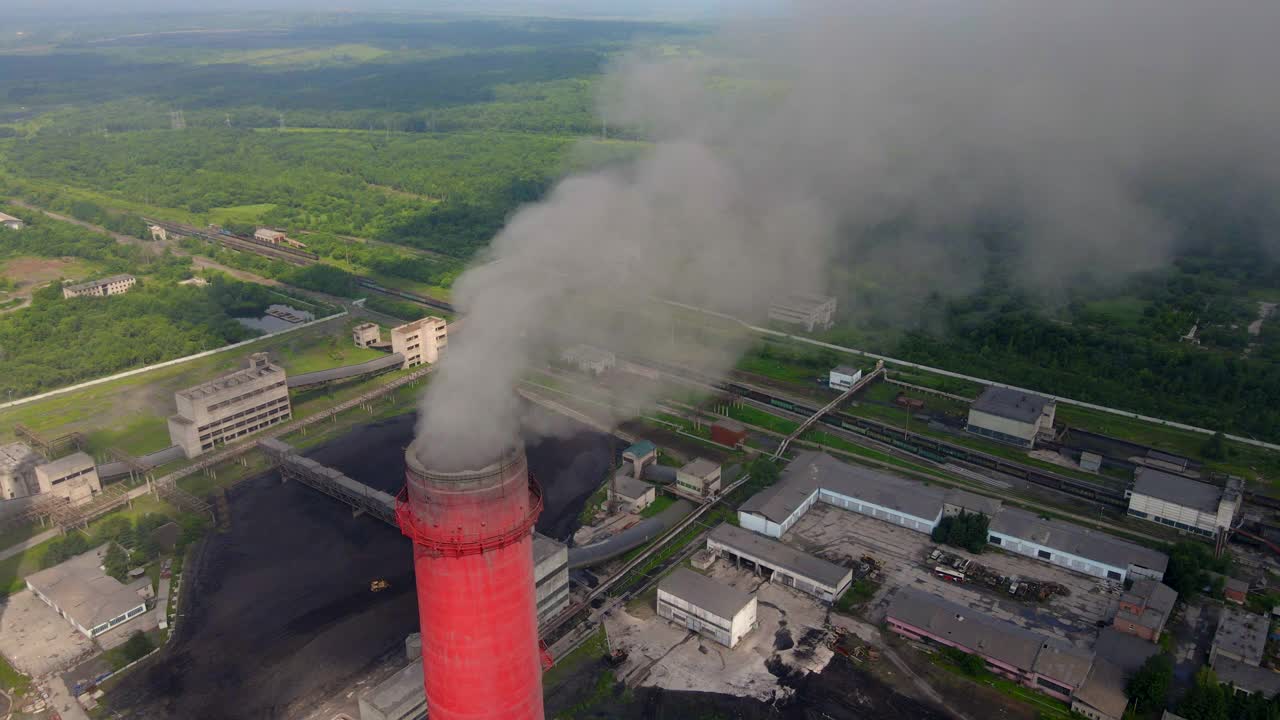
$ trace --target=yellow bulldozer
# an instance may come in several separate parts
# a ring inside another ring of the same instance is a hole
[[[389,588],[391,583],[384,579],[376,579],[370,582],[370,592],[380,592]]]

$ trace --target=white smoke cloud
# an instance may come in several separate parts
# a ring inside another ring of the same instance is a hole
[[[489,260],[460,277],[453,296],[467,320],[423,399],[420,431],[429,464],[479,464],[516,434],[519,421],[512,389],[520,375],[576,336],[614,347],[661,352],[671,344],[641,322],[629,328],[598,306],[601,295],[622,306],[661,296],[752,317],[779,291],[831,289],[846,298],[858,296],[852,277],[903,299],[971,290],[986,271],[973,230],[993,218],[1005,225],[1018,280],[1029,290],[1061,290],[1081,274],[1119,276],[1167,262],[1176,232],[1148,198],[1152,185],[1227,166],[1273,182],[1280,124],[1280,43],[1273,42],[1280,3],[1244,0],[1209,3],[1175,0],[1054,4],[984,0],[902,3],[815,0],[795,3],[783,18],[730,25],[694,51],[670,57],[640,51],[620,61],[608,76],[601,111],[611,125],[632,128],[654,140],[650,149],[629,166],[566,178],[543,202],[521,209],[494,241]],[[734,359],[735,342],[706,348],[704,367],[723,370]]]

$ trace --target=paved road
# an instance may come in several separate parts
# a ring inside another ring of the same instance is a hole
[[[58,536],[59,532],[57,528],[53,528],[36,535],[29,539],[11,546],[0,552],[0,561],[10,558],[42,543],[52,539]]]

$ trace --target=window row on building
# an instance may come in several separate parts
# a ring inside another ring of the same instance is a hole
[[[286,386],[288,380],[282,379],[275,383],[261,387],[246,393],[224,400],[208,405],[206,409],[210,412],[238,403],[255,396],[261,395],[277,388],[281,388]],[[201,431],[206,428],[202,426]]]

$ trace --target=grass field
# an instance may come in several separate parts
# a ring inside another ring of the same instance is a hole
[[[643,509],[640,513],[642,517],[652,517],[660,513],[675,503],[675,499],[672,496],[660,494],[656,498],[653,503]]]
[[[49,258],[30,256],[20,256],[0,261],[0,276],[15,282],[16,290],[23,291],[58,279],[77,280],[87,279],[101,272],[101,265],[81,258]]]
[[[245,357],[253,352],[267,351],[291,373],[338,366],[369,359],[368,351],[355,349],[350,343],[348,327],[355,321],[341,319],[282,335],[269,336],[247,347],[128,377],[10,408],[0,410],[0,440],[9,441],[15,423],[22,423],[39,432],[55,435],[77,430],[88,435],[91,453],[115,446],[139,454],[160,450],[170,445],[165,419],[175,411],[173,396],[175,391],[194,385],[243,366]],[[341,353],[340,360],[330,353]]]
[[[730,406],[726,414],[730,417],[741,422],[760,427],[782,434],[789,434],[798,427],[799,423],[781,418],[753,407],[742,405],[744,406]]]

